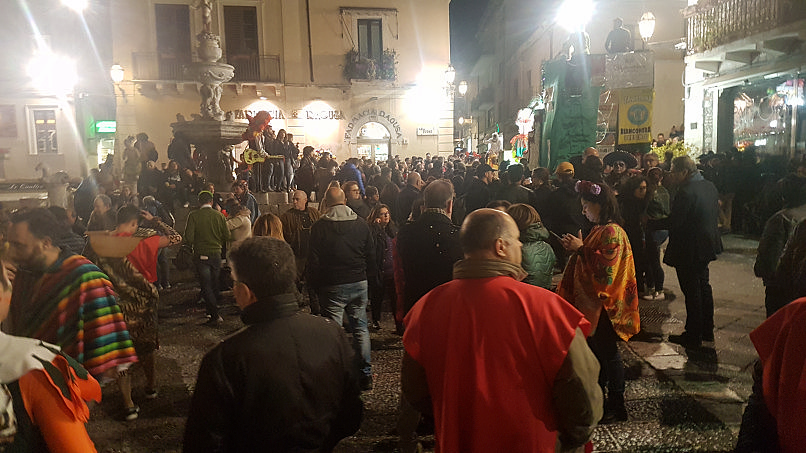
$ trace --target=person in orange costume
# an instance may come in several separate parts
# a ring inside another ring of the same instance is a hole
[[[0,444],[13,451],[48,451],[54,453],[83,453],[96,451],[84,425],[89,419],[89,409],[85,401],[93,400],[101,402],[101,389],[97,381],[75,360],[61,353],[58,347],[38,340],[0,333]],[[11,285],[6,275],[4,266],[0,266],[0,321],[6,320],[11,297]]]
[[[582,212],[595,226],[584,240],[579,236],[566,234],[560,239],[564,249],[574,253],[568,262],[562,280],[557,289],[557,293],[581,311],[594,328],[588,343],[601,364],[599,383],[603,390],[607,388],[604,418],[601,423],[628,420],[624,400],[624,370],[617,344],[619,338],[625,341],[640,331],[637,287],[632,250],[626,233],[619,225],[620,218],[617,202],[612,190],[607,186],[579,180],[575,188],[581,197]]]

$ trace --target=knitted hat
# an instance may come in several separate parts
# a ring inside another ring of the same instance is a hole
[[[557,167],[555,171],[555,174],[568,174],[572,176],[573,176],[575,172],[573,164],[569,162],[561,162]]]

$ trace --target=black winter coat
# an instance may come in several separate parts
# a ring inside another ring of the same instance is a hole
[[[204,357],[200,368],[187,422],[183,447],[185,452],[314,452],[331,451],[339,440],[355,433],[360,425],[363,409],[352,348],[341,327],[326,319],[298,312],[296,296],[286,293],[266,301],[259,301],[245,308],[242,317],[247,327],[218,345]]]
[[[713,261],[722,251],[721,235],[718,230],[719,196],[715,185],[700,174],[696,173],[680,186],[671,206],[671,212],[668,218],[657,220],[650,220],[647,227],[652,230],[669,229],[669,241],[663,262],[672,267],[690,266],[695,263]]]
[[[406,313],[423,295],[438,286],[453,279],[453,264],[463,257],[459,236],[460,227],[452,223],[450,219],[441,213],[425,211],[417,221],[403,226],[397,236],[396,248],[403,268],[404,305]]]

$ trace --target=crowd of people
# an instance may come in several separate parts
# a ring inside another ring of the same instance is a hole
[[[199,177],[180,135],[175,138],[165,172],[156,169],[157,153],[144,133],[128,143],[123,185],[108,181],[103,167],[75,192],[73,207],[25,210],[11,216],[6,238],[11,248],[3,259],[10,274],[0,301],[9,304],[3,338],[32,354],[28,337],[54,344],[46,360],[69,364],[58,369],[79,387],[68,400],[70,429],[54,431],[43,414],[34,416],[22,382],[41,368],[29,366],[5,378],[3,384],[19,383],[24,397],[12,396],[14,413],[39,430],[48,445],[69,431],[86,452],[86,400],[101,398],[96,380],[117,379],[128,421],[138,417],[139,409],[132,399],[130,366],[138,361],[146,375],[145,398],[159,397],[153,356],[160,347],[156,313],[160,291],[172,285],[165,248],[179,243],[197,277],[209,327],[220,325],[223,286],[230,286],[246,328],[207,353],[200,368],[185,433],[185,451],[257,451],[270,444],[278,451],[329,450],[359,428],[364,411],[359,393],[373,388],[370,330],[378,330],[386,303],[405,346],[401,377],[402,392],[397,430],[401,452],[418,451],[417,428],[423,413],[433,418],[439,451],[572,451],[584,451],[596,424],[627,420],[624,371],[618,344],[640,333],[639,300],[658,301],[666,297],[660,251],[668,239],[662,261],[676,270],[687,312],[685,331],[667,339],[692,350],[710,346],[714,340],[713,299],[708,267],[721,251],[725,205],[717,156],[669,158],[616,151],[601,158],[593,147],[553,170],[504,161],[497,169],[472,157],[394,157],[383,163],[355,157],[342,162],[305,146],[298,164],[276,158],[240,166],[228,193],[223,194]],[[789,322],[774,313],[806,293],[806,246],[806,164],[800,159],[780,185],[782,208],[765,226],[755,271],[767,284],[767,306],[772,322]],[[767,368],[793,370],[795,358],[783,362],[760,349],[759,382],[764,378],[745,419],[771,416],[781,447],[803,430],[778,417],[782,407],[775,389],[783,378],[768,376]],[[292,203],[283,211],[261,210],[252,191],[290,190]],[[182,234],[174,229],[174,216],[182,205],[191,207]],[[265,150],[286,141],[284,131],[259,137]],[[754,338],[758,345],[775,335],[762,326]],[[743,427],[743,438],[747,444],[761,435]],[[127,163],[138,156],[139,169]]]

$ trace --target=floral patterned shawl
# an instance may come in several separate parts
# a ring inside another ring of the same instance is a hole
[[[557,293],[581,311],[595,328],[602,308],[606,310],[616,333],[625,341],[640,331],[640,324],[636,278],[632,250],[625,231],[614,222],[594,227],[584,241],[583,247],[570,258],[561,281],[557,289]]]

